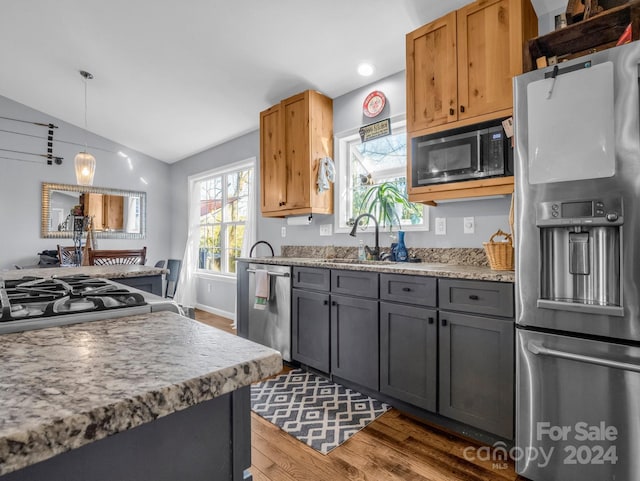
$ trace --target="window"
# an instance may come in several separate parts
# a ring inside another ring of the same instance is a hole
[[[192,185],[192,195],[196,196],[197,214],[199,220],[198,233],[198,269],[213,273],[230,275],[235,274],[235,259],[240,256],[246,229],[247,222],[252,222],[250,218],[250,192],[253,187],[253,163],[249,164],[245,163],[240,166],[230,167],[226,170],[215,171],[199,177]]]
[[[337,136],[339,181],[346,183],[337,187],[337,232],[349,232],[353,221],[359,214],[367,212],[373,214],[381,223],[380,229],[389,230],[389,224],[393,223],[393,230],[428,230],[428,209],[421,204],[410,203],[406,206],[395,204],[394,209],[386,214],[381,213],[384,208],[384,199],[399,193],[406,198],[407,190],[406,170],[407,150],[406,124],[404,120],[396,120],[391,123],[391,135],[362,143],[357,129]]]

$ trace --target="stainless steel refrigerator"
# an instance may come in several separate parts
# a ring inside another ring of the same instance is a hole
[[[625,481],[640,480],[640,154],[639,89],[640,41],[521,75],[515,79],[516,198],[516,311],[517,329],[516,446],[512,452],[518,473],[534,481]]]

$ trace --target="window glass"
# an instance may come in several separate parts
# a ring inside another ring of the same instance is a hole
[[[245,224],[248,218],[249,195],[253,174],[253,167],[245,169],[223,173],[209,177],[200,181],[199,193],[193,195],[199,195],[200,212],[198,269],[224,274],[235,274],[235,259],[240,256],[245,232]]]
[[[342,193],[338,200],[338,231],[348,229],[356,217],[363,213],[369,213],[375,216],[383,228],[396,230],[428,229],[427,209],[423,205],[410,203],[406,200],[407,194],[406,168],[407,156],[407,138],[403,122],[392,123],[392,134],[384,137],[363,143],[357,133],[350,133],[338,137],[340,179],[345,179],[347,185],[337,190]]]

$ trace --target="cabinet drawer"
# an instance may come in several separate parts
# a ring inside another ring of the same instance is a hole
[[[304,288],[325,291],[329,291],[330,285],[330,270],[323,268],[301,267],[293,267],[293,287],[300,288]]]
[[[467,312],[477,314],[483,314],[506,317],[514,317],[513,284],[487,281],[478,281],[439,279],[439,309]]]
[[[436,306],[436,278],[421,276],[416,276],[393,274],[380,274],[380,299],[425,306]]]
[[[345,270],[331,270],[331,292],[336,293],[363,297],[378,298],[379,287],[378,284],[378,273],[372,272],[353,271]]]

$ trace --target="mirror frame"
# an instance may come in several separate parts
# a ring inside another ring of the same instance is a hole
[[[49,231],[50,204],[50,199],[51,191],[60,191],[84,193],[91,193],[115,195],[128,196],[136,196],[140,197],[140,233],[114,232],[94,231],[96,238],[129,239],[146,239],[146,193],[139,191],[132,191],[79,185],[50,183],[42,182],[42,189],[41,220],[41,238],[73,238],[73,231]]]

